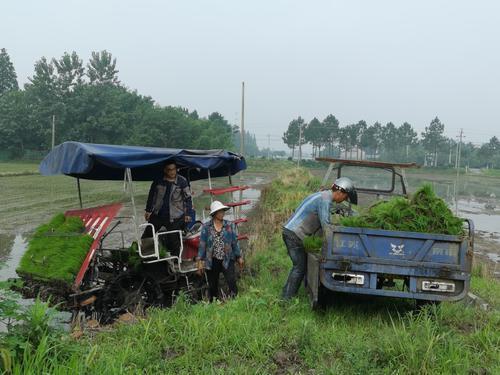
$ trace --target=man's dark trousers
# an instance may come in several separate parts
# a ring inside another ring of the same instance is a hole
[[[165,231],[179,230],[183,229],[185,224],[183,216],[171,222],[168,217],[162,217],[151,213],[148,223],[153,225],[156,233],[163,227],[165,227]],[[177,256],[179,255],[180,247],[180,238],[178,233],[172,233],[160,237],[160,241],[165,241],[163,242],[170,253]],[[152,238],[152,231],[150,226],[147,226],[141,238]]]
[[[290,272],[286,283],[282,292],[282,297],[285,299],[289,299],[295,296],[297,293],[301,283],[304,278],[306,270],[306,254],[303,242],[293,231],[283,228],[283,239],[287,248],[288,253],[292,261],[293,266]]]

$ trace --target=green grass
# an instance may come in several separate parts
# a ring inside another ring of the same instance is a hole
[[[0,162],[0,177],[9,176],[23,175],[27,175],[38,174],[38,164],[31,162]]]
[[[39,227],[30,241],[26,252],[21,259],[20,264],[17,270],[18,274],[39,280],[50,281],[60,281],[66,283],[71,283],[74,279],[93,241],[91,236],[83,233],[84,226],[82,220],[78,217],[65,217],[62,213],[57,215],[48,223]]]
[[[88,335],[78,341],[63,337],[51,345],[41,339],[39,346],[22,360],[14,363],[14,373],[65,373],[108,374],[163,373],[270,374],[274,373],[375,374],[493,374],[500,372],[500,315],[496,301],[491,312],[458,303],[442,303],[439,308],[429,306],[419,312],[414,310],[411,301],[394,299],[359,298],[343,295],[333,296],[333,302],[324,312],[312,312],[303,288],[292,302],[282,302],[279,297],[291,264],[280,236],[280,227],[292,210],[311,189],[307,173],[292,170],[282,175],[263,192],[261,204],[252,221],[252,231],[259,234],[250,244],[250,252],[246,254],[248,271],[239,282],[241,292],[237,298],[223,303],[205,303],[191,304],[181,297],[171,309],[149,311],[148,316],[134,324],[118,324],[111,331]],[[473,289],[482,296],[488,289],[490,302],[499,300],[498,280],[484,280],[479,275],[472,278]]]
[[[500,177],[500,170],[498,169],[482,169],[481,171],[483,175],[491,177]]]

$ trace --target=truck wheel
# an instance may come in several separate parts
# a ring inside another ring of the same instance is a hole
[[[311,308],[313,311],[317,311],[324,310],[326,306],[327,298],[327,290],[323,285],[319,285],[318,288],[318,296],[317,301],[315,301],[311,300]]]

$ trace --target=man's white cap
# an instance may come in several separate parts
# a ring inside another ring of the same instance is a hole
[[[210,215],[212,215],[218,211],[221,210],[225,210],[226,212],[229,208],[221,203],[220,201],[213,201],[210,206]]]

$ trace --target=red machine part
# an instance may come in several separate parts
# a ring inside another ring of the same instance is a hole
[[[245,185],[246,186],[233,186],[225,188],[221,188],[205,189],[202,191],[205,193],[209,193],[213,195],[219,195],[232,192],[238,191],[242,191],[247,189],[250,187]]]
[[[83,220],[85,227],[85,232],[95,238],[88,252],[74,281],[73,287],[74,291],[78,289],[88,268],[90,263],[94,256],[96,250],[99,245],[100,240],[109,225],[122,207],[122,203],[117,203],[98,207],[76,210],[70,210],[65,213],[65,216],[78,216]]]
[[[182,259],[185,260],[192,260],[197,256],[200,239],[200,232],[198,232],[198,233],[188,238],[184,239],[183,244],[183,250]]]
[[[200,239],[200,233],[202,232],[197,232],[199,233],[193,235],[188,238],[184,239],[183,244],[183,250],[182,259],[185,260],[192,260],[197,256]],[[238,235],[238,240],[247,240],[249,236],[245,235]]]

